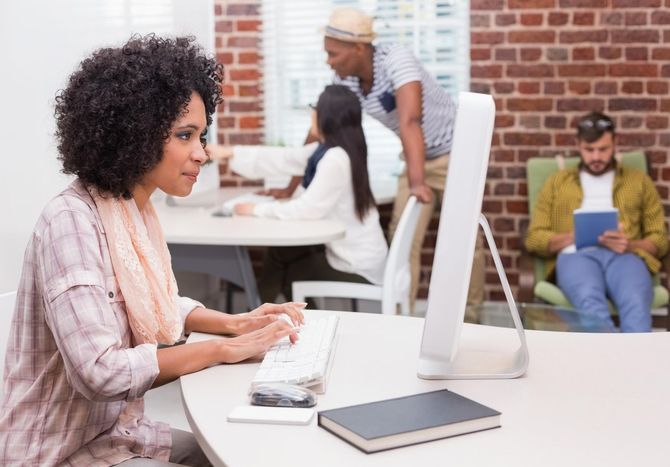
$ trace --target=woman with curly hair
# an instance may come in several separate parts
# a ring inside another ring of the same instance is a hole
[[[203,140],[221,95],[222,69],[188,38],[164,39],[153,36],[134,37],[120,48],[102,48],[83,61],[56,99],[57,140],[64,172],[77,176],[71,185],[47,204],[37,223],[27,247],[5,363],[4,393],[0,418],[0,465],[175,465],[210,465],[192,435],[144,417],[143,395],[149,389],[219,362],[236,362],[259,354],[284,336],[297,339],[292,327],[277,316],[285,312],[296,325],[302,322],[301,304],[266,305],[243,315],[229,315],[205,309],[200,303],[178,295],[168,250],[150,196],[156,188],[175,196],[189,195],[202,165],[208,160]],[[172,344],[193,330],[237,336],[215,341],[159,348],[157,344]]]

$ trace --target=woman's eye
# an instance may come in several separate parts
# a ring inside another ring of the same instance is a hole
[[[190,136],[191,136],[191,132],[180,132],[176,134],[176,137],[180,139],[185,141],[189,140]]]
[[[207,138],[204,136],[200,136],[200,142],[203,148],[205,148],[207,144]]]

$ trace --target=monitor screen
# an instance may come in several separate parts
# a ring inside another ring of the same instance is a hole
[[[463,323],[485,184],[495,116],[495,105],[492,97],[488,95],[460,92],[448,172],[443,199],[428,296],[428,305],[420,352],[418,375],[423,378],[438,379],[462,376],[454,373],[454,364]],[[465,374],[471,369],[474,376],[463,377],[489,377],[486,371],[479,374],[475,368],[465,369]],[[511,307],[516,309],[511,298]]]

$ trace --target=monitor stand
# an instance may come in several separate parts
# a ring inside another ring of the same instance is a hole
[[[487,350],[469,348],[461,342],[458,346],[455,357],[448,362],[433,362],[437,367],[430,368],[431,364],[424,360],[420,365],[419,377],[426,379],[491,379],[514,378],[522,376],[528,367],[529,355],[523,326],[489,225],[484,215],[480,213],[479,224],[483,230],[499,276],[518,336],[520,344],[516,351],[509,353],[486,349]]]

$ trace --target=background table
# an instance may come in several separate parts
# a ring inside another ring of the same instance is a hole
[[[322,244],[341,238],[345,235],[344,225],[328,220],[300,221],[288,221],[247,216],[219,217],[213,215],[226,200],[258,188],[225,188],[177,201],[173,206],[157,204],[157,211],[172,258],[172,266],[175,271],[203,272],[222,278],[243,288],[250,308],[255,308],[261,304],[247,246],[292,246]]]
[[[623,334],[526,331],[531,363],[524,378],[508,380],[427,381],[415,377],[423,323],[422,318],[341,312],[334,359],[326,393],[320,397],[317,409],[322,410],[444,388],[457,392],[502,412],[502,428],[495,429],[369,455],[364,454],[318,426],[315,418],[309,426],[295,426],[228,423],[225,418],[235,406],[247,404],[247,390],[259,364],[255,363],[216,366],[181,378],[182,397],[191,428],[214,464],[233,467],[266,465],[281,466],[519,466],[627,466],[665,466],[669,465],[666,445],[670,415],[670,373],[667,361],[670,354],[670,333]],[[463,330],[462,344],[509,349],[519,344],[514,331],[506,328],[466,324]],[[193,334],[188,342],[206,338],[203,334]],[[308,317],[333,312],[310,311]]]

